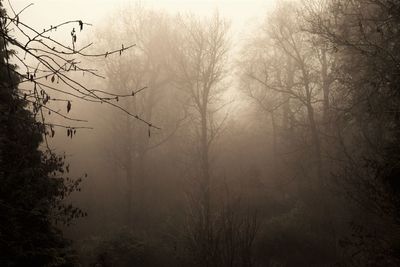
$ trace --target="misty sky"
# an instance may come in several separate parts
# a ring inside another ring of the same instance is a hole
[[[252,31],[257,24],[262,21],[268,11],[274,7],[276,0],[144,0],[140,1],[136,0],[8,0],[3,3],[8,9],[8,2],[10,1],[16,13],[31,3],[35,4],[28,8],[19,18],[38,30],[70,20],[81,20],[87,23],[92,23],[94,27],[85,28],[83,35],[79,36],[80,42],[82,37],[85,44],[91,42],[88,38],[92,37],[92,31],[101,28],[103,23],[113,15],[119,9],[133,6],[139,2],[145,7],[150,9],[166,11],[171,14],[180,13],[192,13],[201,16],[210,16],[216,9],[225,18],[231,21],[231,32],[233,39],[233,51],[240,46],[241,41],[246,38],[247,34]],[[52,33],[52,36],[62,42],[69,42],[70,38],[68,27]],[[229,98],[233,97],[231,89],[227,95]]]
[[[24,21],[31,23],[37,27],[41,27],[58,23],[64,21],[74,19],[80,19],[87,22],[98,24],[116,9],[137,2],[133,0],[129,1],[125,0],[38,0],[34,1],[30,0],[10,0],[17,12],[27,5],[33,2],[34,6],[30,7],[29,11],[25,12],[23,16]],[[204,16],[211,14],[217,8],[221,14],[232,21],[232,28],[237,33],[242,31],[244,26],[254,22],[263,17],[269,8],[273,7],[275,0],[143,0],[143,5],[150,8],[165,10],[172,13],[180,12],[182,13],[189,12]]]

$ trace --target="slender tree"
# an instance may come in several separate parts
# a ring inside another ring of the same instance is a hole
[[[196,240],[200,254],[199,258],[205,265],[210,267],[217,252],[214,250],[215,240],[212,218],[211,188],[212,184],[212,171],[210,157],[212,145],[220,131],[224,120],[219,121],[215,113],[221,109],[219,98],[223,89],[222,81],[226,76],[228,49],[228,24],[216,13],[206,22],[193,17],[181,18],[178,24],[181,30],[177,42],[182,43],[176,50],[176,83],[186,95],[189,112],[195,122],[195,140],[196,144],[197,166],[198,171],[196,177],[199,195],[194,198],[193,206],[195,219],[193,230],[200,236],[201,240]]]

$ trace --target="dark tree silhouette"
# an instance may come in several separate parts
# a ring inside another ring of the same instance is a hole
[[[113,54],[119,54],[135,45],[130,45],[119,49],[98,54],[92,54],[84,52],[93,44],[78,47],[78,32],[91,25],[78,20],[65,22],[39,31],[20,20],[20,16],[31,4],[17,13],[9,2],[12,15],[7,14],[0,0],[0,148],[0,266],[76,266],[76,259],[68,241],[63,236],[56,224],[60,223],[69,224],[73,218],[86,216],[86,213],[66,202],[66,198],[74,191],[80,191],[79,185],[83,177],[72,179],[66,176],[69,172],[69,165],[64,164],[65,156],[59,156],[50,149],[46,138],[55,136],[55,127],[66,128],[68,137],[72,138],[80,128],[91,128],[87,125],[79,126],[70,125],[69,123],[87,123],[81,118],[71,118],[68,114],[73,106],[73,99],[107,104],[146,124],[150,128],[155,126],[118,105],[119,98],[134,97],[137,92],[133,89],[129,94],[120,95],[89,88],[72,77],[69,73],[80,72],[102,78],[95,70],[83,67],[77,58],[94,57],[106,57]],[[70,45],[63,44],[52,37],[52,32],[66,27],[72,27]],[[58,101],[65,102],[65,112],[54,109],[50,103]],[[47,121],[54,114],[62,118],[62,123],[57,124]],[[47,149],[40,149],[41,142],[45,142]],[[51,97],[52,93],[57,94],[58,98]],[[21,84],[26,89],[20,89]]]

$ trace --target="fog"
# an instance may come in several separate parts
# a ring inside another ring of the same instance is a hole
[[[30,5],[31,1],[16,0],[2,3],[1,34],[1,110],[0,163],[2,179],[0,220],[0,266],[191,266],[214,267],[291,266],[399,266],[399,146],[398,87],[399,81],[400,5],[393,1],[358,0],[246,1],[172,1],[42,0]]]

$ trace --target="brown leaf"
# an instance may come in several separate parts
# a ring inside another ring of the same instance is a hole
[[[72,102],[68,101],[67,106],[67,112],[68,114],[71,109],[71,103]]]

